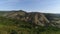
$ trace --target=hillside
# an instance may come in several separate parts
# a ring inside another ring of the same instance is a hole
[[[29,22],[36,24],[36,25],[45,26],[45,23],[49,23],[48,19],[42,14],[40,13],[30,13],[24,12],[20,11],[22,12],[14,12],[7,15],[6,17],[9,18],[20,19],[18,20]]]
[[[0,14],[0,34],[60,34],[60,14],[53,14],[45,13],[33,12],[29,12],[29,13],[22,10],[18,10],[20,11],[1,11]]]
[[[37,25],[33,25],[35,24],[28,22],[30,23],[23,21],[22,21],[15,19],[8,18],[2,17],[0,17],[0,34],[49,34],[47,33],[54,34],[59,34],[60,30],[59,28],[53,27],[52,26],[44,27]]]
[[[54,14],[46,13],[34,12],[30,12],[28,13],[22,10],[17,11],[8,13],[9,14],[5,16],[8,18],[12,18],[17,19],[22,21],[34,23],[34,24],[42,26],[51,26],[49,25],[60,28],[60,22],[59,24],[60,20],[60,14]]]

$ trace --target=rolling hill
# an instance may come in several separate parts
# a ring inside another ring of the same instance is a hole
[[[20,11],[0,11],[0,34],[60,34],[60,14],[56,14],[46,13],[32,12],[29,12],[29,13],[22,10],[18,10]]]

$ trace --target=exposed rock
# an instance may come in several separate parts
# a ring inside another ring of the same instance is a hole
[[[0,12],[0,16],[6,16],[8,18],[19,19],[17,20],[25,21],[31,23],[33,23],[35,25],[36,24],[37,25],[44,26],[48,26],[49,25],[55,27],[59,27],[60,29],[60,14],[57,14],[45,13],[33,12],[29,12],[29,13],[22,10],[18,10],[20,11],[6,11],[2,12],[4,11]]]
[[[13,12],[7,15],[8,19],[10,16],[10,18],[14,18],[24,21],[36,24],[37,25],[44,26],[48,25],[49,21],[42,13],[34,12],[29,13],[22,11],[15,11],[17,12]]]
[[[60,14],[52,14],[46,13],[44,14],[46,17],[50,22],[50,24],[49,22],[50,26],[56,27],[60,28]]]

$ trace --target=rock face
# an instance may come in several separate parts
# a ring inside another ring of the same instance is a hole
[[[56,27],[60,28],[60,14],[52,14],[46,13],[44,14],[46,17],[50,22],[49,24],[54,27]]]
[[[49,21],[42,13],[34,12],[26,13],[28,12],[21,11],[18,11],[10,13],[6,16],[9,18],[14,18],[24,21],[36,24],[37,25],[44,26],[48,25]]]
[[[3,16],[4,18],[4,16],[8,18],[19,19],[17,20],[25,21],[29,23],[33,23],[34,25],[37,24],[35,25],[46,26],[51,25],[51,26],[60,28],[60,14],[56,14],[44,13],[33,12],[29,12],[29,13],[21,10],[19,11],[9,11],[5,12],[4,10],[4,12],[0,12],[1,15],[0,16]]]

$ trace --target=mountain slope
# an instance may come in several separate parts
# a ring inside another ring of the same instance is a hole
[[[0,13],[1,15],[0,16],[4,16],[8,18],[19,19],[17,20],[28,22],[33,23],[37,25],[44,26],[49,26],[50,25],[55,27],[59,27],[60,29],[60,14],[57,14],[45,13],[33,12],[26,12],[22,10],[18,10],[20,11],[4,11],[6,12],[2,11],[4,12],[1,11]]]
[[[0,34],[60,34],[60,28],[58,28],[50,26],[46,27],[44,25],[44,27],[30,23],[30,22],[21,21],[17,19],[13,19],[4,17],[0,17]]]
[[[0,14],[0,34],[60,34],[60,14],[53,14],[45,13],[33,12],[29,12],[29,13],[21,10],[20,11],[16,11],[4,12],[0,12],[1,16]]]
[[[35,12],[33,13],[34,12],[29,13],[22,11],[19,11],[11,13],[6,16],[8,18],[13,18],[18,19],[24,21],[33,23],[37,25],[44,26],[48,25],[49,21],[42,13]]]

